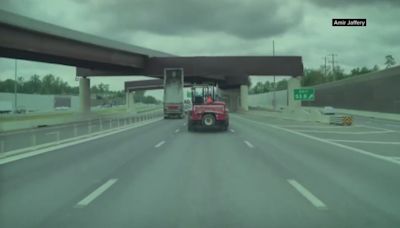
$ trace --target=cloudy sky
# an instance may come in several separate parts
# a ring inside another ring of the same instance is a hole
[[[362,66],[371,67],[376,64],[382,68],[385,55],[390,54],[400,63],[400,25],[400,0],[239,0],[81,0],[0,0],[0,8],[12,12],[72,29],[124,42],[183,56],[210,55],[272,55],[272,40],[275,40],[276,55],[301,55],[305,68],[317,68],[324,63],[324,57],[332,53],[336,54],[336,62],[347,71],[355,67]],[[18,61],[18,74],[26,78],[33,74],[44,75],[50,73],[60,76],[72,85],[76,85],[74,68],[64,66],[24,61]],[[331,27],[332,18],[367,18],[367,27]],[[105,83],[110,84],[112,89],[122,89],[124,81],[133,79],[133,77],[119,77],[115,78],[92,78],[92,84]],[[14,76],[14,60],[0,58],[0,80]]]

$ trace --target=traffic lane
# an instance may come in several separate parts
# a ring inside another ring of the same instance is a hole
[[[164,139],[179,123],[175,121],[160,121],[158,122],[110,136],[69,147],[10,163],[0,166],[0,227],[31,227],[56,212],[65,205],[70,205],[105,179],[116,169],[131,159],[145,155],[147,150],[152,149],[157,140]]]
[[[269,159],[274,160],[290,172],[293,177],[308,187],[327,204],[330,213],[338,227],[398,227],[400,215],[399,209],[400,197],[398,193],[400,189],[399,172],[400,167],[396,164],[360,154],[356,152],[297,135],[275,128],[263,125],[267,120],[255,123],[232,116],[232,122],[236,127],[235,131],[242,137],[247,137],[251,135],[255,145],[264,148]]]
[[[118,181],[87,206],[80,208],[67,207],[44,222],[40,227],[219,227],[323,227],[328,219],[325,211],[317,209],[312,205],[287,182],[287,176],[278,169],[259,157],[254,150],[230,132],[188,132],[183,128],[172,138],[151,152],[158,155],[157,159],[145,164],[132,160],[112,175]]]

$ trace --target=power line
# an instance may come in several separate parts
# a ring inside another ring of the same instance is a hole
[[[337,56],[337,54],[331,53],[332,54],[328,54],[328,56],[331,56],[331,61],[329,61],[332,65],[332,73],[334,81],[335,79],[335,56]]]

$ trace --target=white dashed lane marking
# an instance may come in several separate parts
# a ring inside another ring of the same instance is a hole
[[[304,187],[299,183],[296,180],[290,179],[286,181],[290,182],[288,183],[291,185],[304,197],[314,206],[319,209],[327,209],[326,205],[319,199]]]
[[[250,148],[254,148],[254,146],[249,142],[245,140],[244,143]]]
[[[161,146],[166,142],[164,141],[163,141],[159,142],[159,143],[155,145],[155,148],[157,148]]]
[[[86,197],[76,204],[75,208],[80,208],[84,207],[88,205],[99,196],[114,184],[117,180],[118,179],[110,179]]]

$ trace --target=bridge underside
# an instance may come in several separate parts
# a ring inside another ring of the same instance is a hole
[[[240,88],[241,92],[246,93],[249,75],[280,75],[296,77],[303,75],[303,64],[300,56],[212,56],[190,57],[179,57],[166,53],[133,45],[126,44],[72,30],[0,10],[0,57],[5,57],[68,65],[77,67],[76,76],[81,76],[82,104],[86,104],[82,108],[85,112],[90,109],[89,95],[90,81],[88,77],[93,76],[119,76],[123,75],[140,76],[148,76],[161,79],[165,68],[183,68],[185,77],[185,83],[197,83],[212,82],[217,83],[219,88],[227,90]],[[158,84],[147,88],[161,88]]]

